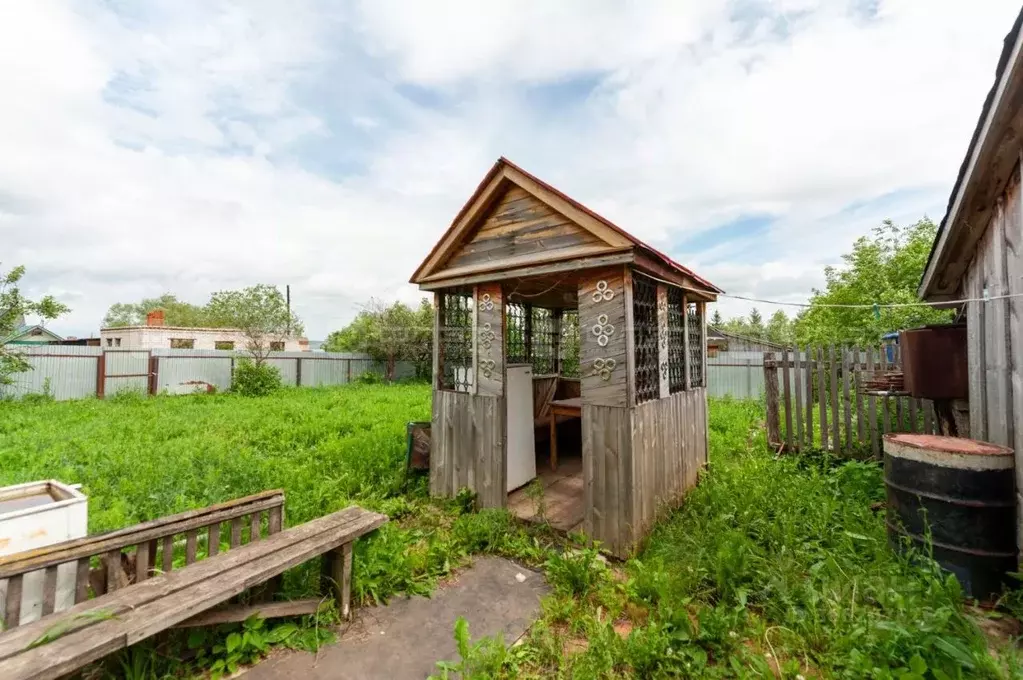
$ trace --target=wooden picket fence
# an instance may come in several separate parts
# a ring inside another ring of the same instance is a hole
[[[896,345],[893,349],[893,356],[889,358],[886,348],[852,348],[832,345],[828,347],[814,346],[787,348],[778,353],[765,353],[764,368],[768,439],[772,448],[796,452],[822,450],[848,456],[881,455],[881,435],[892,432],[938,433],[938,422],[931,401],[910,397],[905,391],[876,392],[867,390],[865,383],[887,372],[901,370],[901,356]]]

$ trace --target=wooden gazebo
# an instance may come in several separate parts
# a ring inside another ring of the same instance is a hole
[[[556,445],[555,413],[581,417],[581,465],[575,479],[562,482],[578,492],[580,529],[616,555],[626,556],[650,528],[660,508],[676,504],[693,484],[707,459],[706,346],[705,305],[723,291],[539,179],[501,157],[414,274],[410,281],[435,294],[432,437],[430,487],[434,495],[452,496],[464,487],[476,492],[482,507],[507,507],[509,438],[521,440],[520,427],[509,433],[506,379],[510,366],[531,364],[533,412],[549,420]]]

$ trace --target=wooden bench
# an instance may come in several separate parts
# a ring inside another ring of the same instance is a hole
[[[0,679],[13,680],[54,678],[70,673],[97,659],[177,625],[200,625],[238,619],[235,615],[220,618],[202,613],[314,557],[325,555],[324,574],[343,615],[349,615],[353,541],[387,522],[387,517],[354,506],[186,566],[180,570],[157,574],[144,580],[79,603],[67,611],[55,613],[0,634]],[[259,610],[250,606],[248,613]]]
[[[161,571],[172,571],[176,547],[186,565],[204,557],[218,554],[221,550],[222,525],[226,525],[227,549],[237,547],[245,541],[259,540],[264,522],[267,535],[277,534],[283,527],[285,498],[283,490],[270,490],[246,497],[157,519],[122,529],[62,542],[41,548],[0,557],[0,582],[6,582],[7,587],[2,620],[6,630],[86,600],[90,591],[97,596],[146,579]],[[43,571],[41,611],[22,612],[22,593],[26,575]],[[75,570],[74,591],[57,597],[58,568],[65,572]],[[90,567],[94,557],[99,565],[95,568]],[[200,542],[205,542],[205,549],[199,553]]]

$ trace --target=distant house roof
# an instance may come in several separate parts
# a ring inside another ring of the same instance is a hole
[[[932,300],[951,299],[957,291],[959,279],[971,259],[976,244],[989,222],[995,200],[983,188],[992,185],[1000,191],[1018,160],[1018,155],[1003,148],[1003,140],[1017,138],[1023,108],[1020,104],[1023,94],[1023,9],[1005,38],[996,70],[994,82],[983,104],[979,118],[948,202],[948,207],[933,244],[918,292],[923,299]]]
[[[22,339],[28,337],[33,337],[41,335],[46,336],[52,341],[61,341],[63,338],[42,326],[38,324],[33,325],[29,324],[20,324],[10,335],[0,340],[0,344],[20,344],[26,342]]]

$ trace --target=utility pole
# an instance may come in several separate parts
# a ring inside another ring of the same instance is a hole
[[[290,284],[286,284],[286,302],[288,319],[287,326],[287,332],[289,339],[291,336],[291,305]]]

